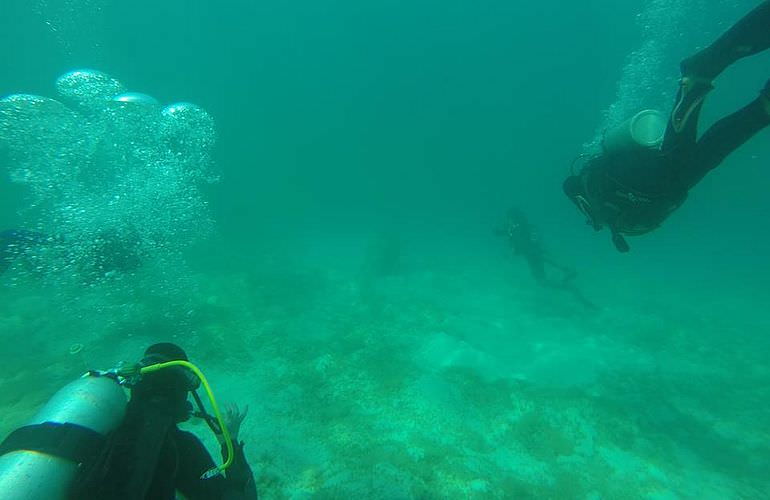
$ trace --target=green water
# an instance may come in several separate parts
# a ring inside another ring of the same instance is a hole
[[[53,128],[56,137],[14,134],[19,151],[0,154],[0,228],[31,228],[78,244],[34,254],[33,264],[18,262],[0,277],[0,435],[22,425],[57,389],[89,367],[106,368],[137,358],[154,341],[177,341],[208,376],[220,401],[238,401],[251,409],[241,432],[262,498],[759,499],[770,498],[770,372],[768,235],[770,133],[759,133],[695,188],[684,206],[656,232],[631,240],[631,254],[617,254],[605,233],[593,233],[560,190],[570,162],[609,125],[642,106],[668,109],[678,75],[678,61],[711,41],[758,2],[750,0],[670,0],[525,3],[508,1],[318,2],[35,0],[4,0],[0,29],[0,96],[21,93],[57,98],[55,79],[73,69],[95,68],[165,104],[192,101],[213,118],[218,138],[212,151],[190,145],[179,164],[168,161],[164,142],[79,110],[74,120],[93,125]],[[537,287],[525,266],[494,233],[511,204],[524,208],[554,257],[578,270],[577,285],[600,310],[588,311],[566,293]],[[704,126],[751,100],[769,75],[770,54],[761,54],[731,67],[718,81],[701,118]],[[143,266],[115,276],[84,272],[94,234],[135,229]],[[33,157],[31,176],[20,178],[18,153]],[[217,455],[205,425],[189,424]]]

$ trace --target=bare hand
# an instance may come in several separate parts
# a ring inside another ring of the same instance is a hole
[[[233,441],[237,441],[240,428],[242,422],[245,418],[248,412],[248,404],[244,409],[242,413],[236,403],[229,403],[227,406],[224,418],[225,424]]]

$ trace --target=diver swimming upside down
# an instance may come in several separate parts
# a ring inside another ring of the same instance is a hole
[[[682,61],[680,86],[660,148],[635,147],[617,150],[605,147],[603,153],[590,158],[578,174],[569,176],[563,183],[564,192],[587,218],[587,223],[597,231],[607,226],[618,252],[630,251],[624,235],[641,235],[652,231],[661,225],[667,217],[683,204],[689,191],[710,171],[720,165],[725,158],[770,123],[770,79],[766,83],[758,97],[741,109],[715,123],[698,139],[697,122],[706,95],[713,88],[712,81],[737,60],[759,53],[770,47],[770,0],[765,0],[705,49]]]

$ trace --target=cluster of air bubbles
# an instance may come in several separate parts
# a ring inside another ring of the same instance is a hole
[[[55,88],[60,98],[66,103],[76,109],[88,112],[98,112],[104,109],[107,103],[126,90],[120,82],[104,73],[92,70],[75,70],[62,75],[56,80]]]
[[[679,58],[684,56],[671,49],[681,42],[683,28],[694,14],[692,0],[646,0],[636,19],[641,31],[641,45],[629,55],[617,86],[616,98],[604,112],[603,120],[591,141],[583,145],[587,153],[598,152],[604,132],[615,127],[643,109],[650,108],[666,112],[671,105],[676,87],[676,78]]]
[[[27,228],[46,235],[50,244],[31,246],[28,252],[36,272],[59,281],[69,279],[73,282],[92,284],[121,279],[143,268],[163,268],[180,258],[182,250],[209,232],[212,226],[206,202],[201,192],[202,185],[215,180],[211,158],[216,135],[212,117],[198,105],[184,102],[164,106],[147,94],[129,91],[115,78],[95,70],[77,70],[62,75],[55,82],[56,99],[24,94],[10,95],[0,100],[0,147],[8,152],[10,180],[28,187],[30,197],[27,205],[19,209],[27,220]]]

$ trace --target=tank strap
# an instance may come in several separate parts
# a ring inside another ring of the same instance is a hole
[[[95,458],[106,442],[106,438],[97,432],[82,426],[69,423],[61,423],[45,422],[45,423],[21,427],[12,432],[0,445],[0,456],[15,451],[23,450],[34,451],[56,456],[78,463],[86,463]]]

